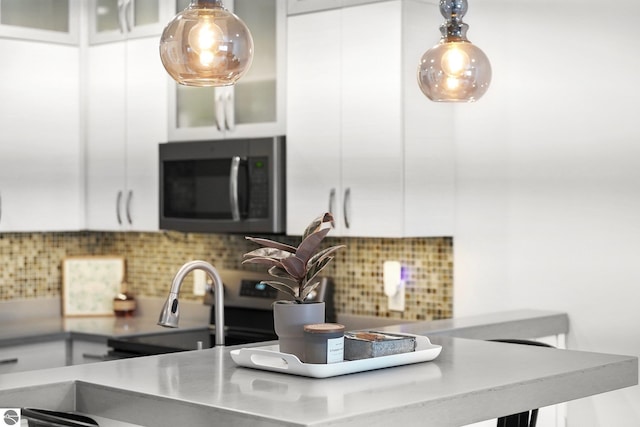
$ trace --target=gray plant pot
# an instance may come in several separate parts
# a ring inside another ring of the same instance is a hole
[[[280,352],[296,355],[300,360],[304,362],[304,325],[310,324],[325,323],[325,302],[319,302],[305,303],[303,304],[291,303],[287,301],[278,301],[273,304],[274,324],[274,328],[278,338]]]

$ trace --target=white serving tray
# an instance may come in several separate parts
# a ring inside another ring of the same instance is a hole
[[[317,378],[324,378],[397,366],[429,361],[433,360],[440,354],[442,347],[431,343],[428,337],[408,334],[403,335],[416,337],[416,351],[393,355],[327,364],[305,364],[295,355],[279,352],[279,345],[272,345],[238,349],[230,352],[234,362],[240,366],[270,371]]]

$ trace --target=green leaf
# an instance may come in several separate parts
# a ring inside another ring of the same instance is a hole
[[[251,263],[256,264],[260,264],[272,266],[282,266],[282,265],[281,261],[276,259],[265,257],[255,257],[247,259],[246,259],[242,261],[242,264],[247,264]]]
[[[280,260],[294,255],[289,252],[273,248],[259,248],[254,250],[243,255],[245,258],[258,257],[267,257],[276,259]]]
[[[312,281],[331,261],[334,257],[325,257],[320,261],[315,264],[308,269],[307,274],[305,278],[304,283],[308,283]]]
[[[292,254],[296,252],[296,248],[290,245],[262,238],[248,237],[244,237],[248,240],[258,244],[266,247],[278,249]]]
[[[306,286],[302,291],[300,297],[301,300],[305,300],[310,293],[317,288],[317,287],[320,283],[321,282],[317,282],[312,285],[308,286]]]
[[[285,279],[296,281],[289,273],[280,266],[272,266],[268,271],[268,273],[272,276]]]
[[[320,230],[309,235],[305,238],[299,246],[296,252],[296,257],[302,260],[306,264],[309,260],[312,255],[317,251],[322,241],[327,234],[331,230],[327,229]]]
[[[336,251],[347,246],[343,245],[337,245],[330,247],[326,248],[319,252],[309,259],[308,264],[313,264],[318,262],[332,254]]]
[[[334,227],[334,220],[333,215],[329,212],[327,212],[322,215],[316,218],[308,225],[303,234],[302,239],[306,239],[307,237],[315,232],[319,231],[320,229],[329,228],[329,229]]]
[[[275,281],[264,281],[260,282],[263,283],[275,289],[292,296],[292,297],[297,298],[298,296],[298,288],[296,285],[295,287],[281,282]]]
[[[293,256],[282,260],[281,263],[282,267],[297,281],[303,279],[306,273],[306,266],[304,262],[297,257]]]

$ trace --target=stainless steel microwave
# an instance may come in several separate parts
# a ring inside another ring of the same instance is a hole
[[[285,137],[204,141],[174,142],[159,144],[160,202],[159,224],[161,229],[187,232],[254,233],[284,233],[286,224]]]

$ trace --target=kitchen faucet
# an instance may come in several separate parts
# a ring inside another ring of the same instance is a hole
[[[216,269],[209,263],[204,261],[196,260],[188,262],[181,267],[174,277],[171,287],[169,295],[160,314],[158,325],[165,327],[177,328],[179,319],[178,295],[183,281],[187,274],[194,270],[199,269],[205,271],[213,282],[213,288],[209,288],[207,292],[214,292],[215,296],[215,346],[224,346],[225,341],[224,330],[224,292],[223,283]]]

